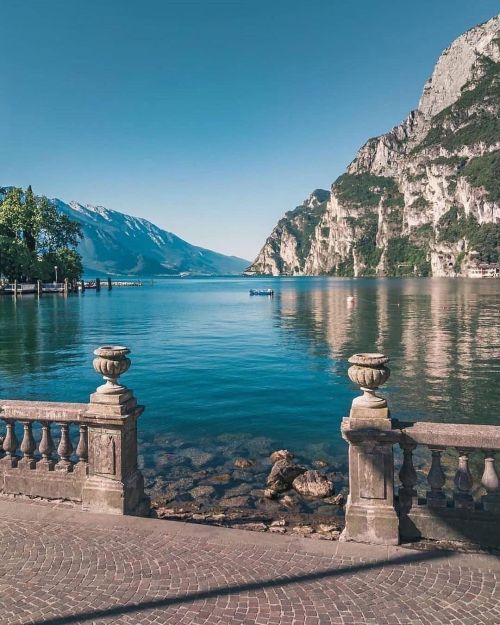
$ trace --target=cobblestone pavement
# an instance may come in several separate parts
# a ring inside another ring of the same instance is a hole
[[[366,546],[262,534],[167,521],[87,514],[68,509],[0,499],[0,621],[1,625],[27,624],[64,625],[81,624],[262,625],[359,625],[500,624],[500,562],[493,556]]]

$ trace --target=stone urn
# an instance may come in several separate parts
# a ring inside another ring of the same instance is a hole
[[[390,369],[385,366],[389,361],[389,357],[383,354],[377,353],[359,353],[349,357],[348,362],[352,365],[348,370],[348,374],[351,381],[358,385],[363,392],[363,395],[358,397],[353,400],[353,407],[366,408],[383,408],[387,406],[386,400],[375,393],[378,388],[387,381],[390,375]]]
[[[130,368],[131,361],[127,356],[130,352],[129,348],[122,346],[101,346],[93,352],[96,357],[93,361],[93,366],[96,372],[102,375],[107,382],[97,388],[97,393],[112,394],[121,393],[127,388],[117,382],[118,378]]]

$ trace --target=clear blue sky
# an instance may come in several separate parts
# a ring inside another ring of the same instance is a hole
[[[146,218],[194,243],[252,259],[280,216],[301,202],[316,187],[328,188],[367,138],[387,131],[417,105],[420,93],[440,52],[460,33],[496,14],[499,2],[491,0],[357,0],[183,0],[2,0],[0,54],[0,184],[33,185],[36,193],[101,205]]]

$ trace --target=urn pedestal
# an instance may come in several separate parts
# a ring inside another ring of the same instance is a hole
[[[144,516],[149,515],[149,501],[144,492],[144,482],[143,477],[137,466],[137,420],[145,408],[137,404],[132,391],[118,382],[118,378],[129,369],[131,362],[127,356],[129,352],[128,348],[120,346],[105,346],[95,350],[94,369],[103,376],[106,381],[90,397],[91,413],[96,422],[96,427],[88,425],[88,453],[90,473],[84,487],[83,498],[83,506],[89,510]]]
[[[393,429],[386,400],[376,394],[377,388],[388,380],[391,371],[385,366],[390,360],[384,354],[356,354],[349,359],[351,366],[348,371],[349,378],[362,389],[363,394],[353,400],[349,417],[343,419],[341,429],[343,438],[349,443],[349,494],[346,507],[346,527],[340,539],[376,544],[399,545],[399,521],[394,505],[394,470],[393,447],[399,436],[399,432]]]

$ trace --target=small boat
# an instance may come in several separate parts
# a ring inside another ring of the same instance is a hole
[[[250,289],[249,293],[250,293],[251,296],[261,295],[259,296],[273,296],[275,292],[271,289]]]

